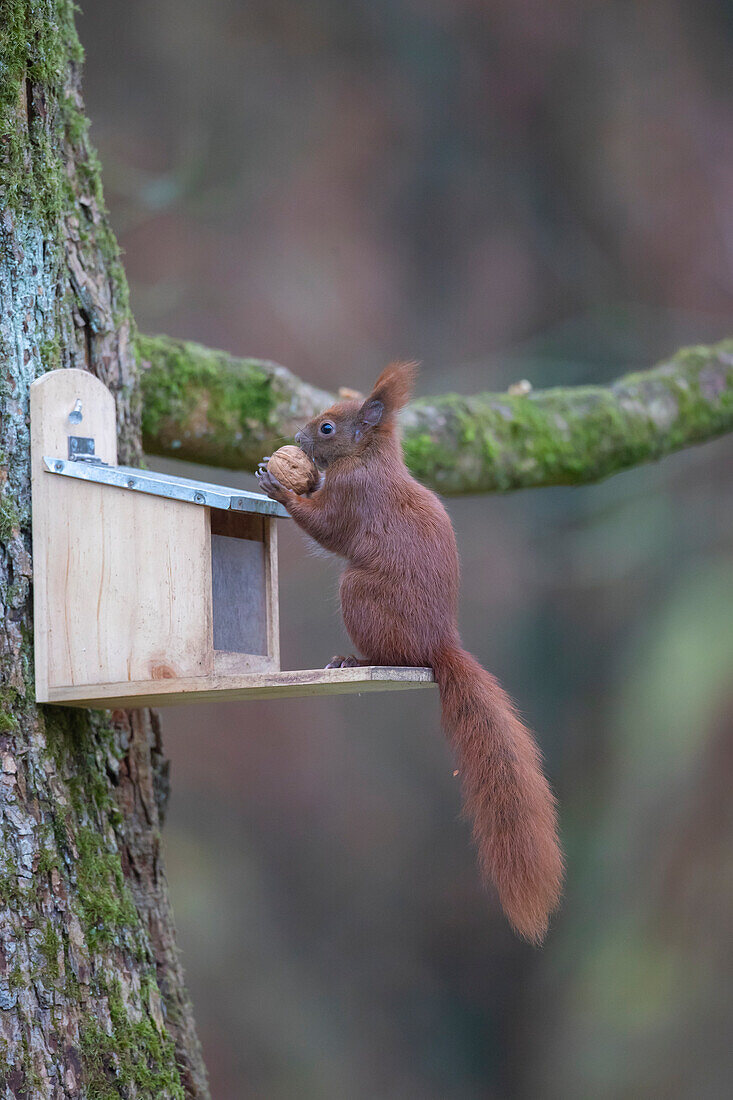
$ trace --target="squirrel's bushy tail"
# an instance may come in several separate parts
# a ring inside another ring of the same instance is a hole
[[[496,680],[470,654],[457,647],[446,647],[434,662],[434,671],[440,690],[444,725],[455,753],[462,784],[465,814],[471,821],[482,874],[495,883],[504,912],[517,932],[527,939],[539,944],[547,929],[549,916],[559,903],[563,876],[563,862],[557,835],[556,802],[541,768],[540,752],[532,736],[520,720],[509,697]]]

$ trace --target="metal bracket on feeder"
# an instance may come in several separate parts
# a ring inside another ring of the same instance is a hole
[[[43,456],[45,471],[63,476],[213,508],[289,518],[287,511],[281,504],[260,494],[143,469],[104,463],[94,456],[94,439],[80,440],[86,446],[91,445],[91,449],[82,452],[71,445],[73,440],[79,441],[79,437],[69,437],[69,456],[67,460],[48,455]]]

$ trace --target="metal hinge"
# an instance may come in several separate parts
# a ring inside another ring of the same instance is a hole
[[[68,457],[70,461],[79,462],[83,462],[96,465],[104,466],[109,465],[95,456],[95,442],[94,437],[68,436]]]

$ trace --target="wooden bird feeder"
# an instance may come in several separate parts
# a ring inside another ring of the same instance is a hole
[[[283,507],[263,495],[117,465],[115,401],[108,389],[89,372],[62,368],[45,374],[31,386],[31,429],[36,701],[88,707],[160,705],[216,699],[239,699],[413,688],[434,683],[431,668],[371,667],[280,671],[277,542],[277,521],[288,516]]]

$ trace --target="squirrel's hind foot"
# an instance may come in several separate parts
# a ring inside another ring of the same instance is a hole
[[[325,667],[326,669],[339,668],[348,668],[355,667],[366,666],[370,663],[365,660],[361,660],[352,655],[345,657],[336,654]]]

